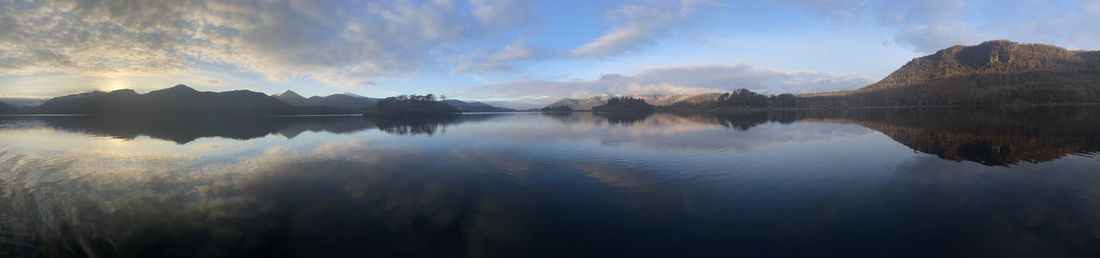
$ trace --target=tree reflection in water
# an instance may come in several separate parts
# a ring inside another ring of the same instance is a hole
[[[759,113],[678,115],[661,113],[642,116],[610,117],[587,113],[567,114],[471,115],[415,120],[373,120],[361,117],[294,117],[251,119],[70,118],[0,118],[0,232],[0,256],[192,257],[197,256],[360,256],[474,257],[557,256],[1094,256],[1100,254],[1100,209],[1096,175],[1100,111],[1093,107],[1054,107],[1031,109],[900,109],[820,110]],[[102,137],[128,140],[120,144]]]

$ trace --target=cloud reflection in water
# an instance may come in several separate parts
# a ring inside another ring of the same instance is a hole
[[[85,121],[5,120],[0,127],[0,202],[0,254],[7,256],[96,254],[106,256],[606,256],[678,255],[689,256],[846,254],[851,255],[1087,255],[1100,253],[1098,212],[1095,168],[1100,167],[1090,124],[1071,125],[1096,113],[1082,110],[1054,117],[1036,110],[1060,130],[1036,130],[996,115],[947,117],[953,119],[981,118],[982,131],[969,130],[970,122],[937,121],[924,113],[901,114],[912,121],[870,111],[823,115],[811,113],[741,117],[700,117],[654,114],[625,124],[589,114],[471,116],[414,124],[385,124],[356,117],[257,122],[247,134],[199,127],[169,129],[138,124],[110,125]],[[1055,146],[998,156],[1012,159],[967,159],[972,156],[935,153],[954,149],[952,140],[965,143],[995,141],[987,146]]]

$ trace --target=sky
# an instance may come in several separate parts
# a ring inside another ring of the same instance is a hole
[[[622,1],[432,0],[419,1],[231,0],[161,1],[137,0],[64,0],[54,1],[0,0],[0,98],[44,98],[95,90],[135,89],[140,93],[181,84],[208,91],[245,89],[272,94],[291,89],[305,96],[350,93],[373,97],[435,93],[454,99],[481,101],[519,108],[535,107],[566,97],[601,95],[656,95],[725,92],[741,88],[770,94],[815,92],[854,89],[879,80],[908,61],[954,45],[970,45],[997,39],[1057,45],[1071,49],[1100,50],[1100,0],[1062,1],[1025,0],[983,1],[949,0],[903,1],[871,0],[777,0],[773,1],[653,0]]]

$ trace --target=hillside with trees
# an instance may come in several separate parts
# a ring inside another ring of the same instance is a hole
[[[858,90],[836,94],[805,95],[799,100],[802,106],[921,106],[944,105],[1004,105],[1090,103],[1100,102],[1100,51],[1074,51],[1054,46],[1039,44],[1024,44],[1004,40],[987,42],[974,46],[957,46],[941,50],[931,55],[914,59],[882,80]]]
[[[721,93],[714,101],[698,102],[679,102],[664,109],[672,111],[683,112],[696,111],[719,112],[728,112],[744,110],[775,109],[797,108],[798,104],[798,98],[792,94],[768,95],[761,94],[745,89],[739,89],[729,93]]]

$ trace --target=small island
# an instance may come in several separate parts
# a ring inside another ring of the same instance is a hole
[[[692,113],[696,112],[715,113],[736,113],[748,111],[754,112],[759,111],[790,109],[798,108],[798,98],[792,94],[768,95],[760,94],[743,88],[727,93],[722,93],[712,100],[696,102],[679,102],[672,105],[662,107],[662,111],[667,111],[681,113]]]
[[[415,116],[440,116],[451,115],[461,113],[458,109],[436,98],[432,93],[425,95],[402,95],[394,97],[390,97],[380,100],[374,108],[370,109],[365,112],[365,116],[382,117]]]
[[[562,105],[560,106],[550,106],[539,109],[540,112],[547,113],[570,113],[574,111],[571,107]]]
[[[594,113],[646,113],[653,112],[656,108],[652,105],[647,103],[642,99],[631,97],[613,97],[608,99],[606,104],[594,107],[590,110]]]

